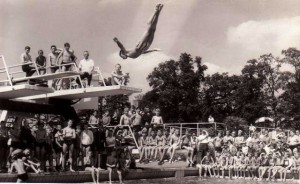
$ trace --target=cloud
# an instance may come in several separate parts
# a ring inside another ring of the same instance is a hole
[[[225,67],[222,67],[216,64],[208,62],[207,62],[202,63],[208,67],[208,68],[205,72],[206,75],[211,75],[218,72],[219,73],[223,73],[227,72],[229,75],[238,74],[239,74],[242,68],[242,66]]]
[[[122,3],[123,0],[102,0],[98,1],[98,4],[99,6],[113,4],[117,4]]]
[[[266,20],[260,21],[249,21],[242,23],[235,27],[230,27],[227,32],[227,40],[230,46],[234,46],[240,49],[246,49],[249,53],[249,51],[261,53],[267,53],[271,52],[274,54],[280,54],[281,50],[285,49],[289,47],[295,47],[300,46],[300,16],[295,17],[279,19]]]

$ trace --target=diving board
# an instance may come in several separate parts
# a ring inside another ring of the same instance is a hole
[[[63,78],[73,76],[80,75],[80,73],[79,72],[69,71],[64,71],[66,72],[53,73],[41,75],[37,75],[28,77],[24,77],[12,79],[13,82],[16,82],[28,80],[32,79],[37,80],[42,80],[46,81],[47,80],[51,80],[59,78]]]
[[[140,89],[126,86],[122,86],[116,85],[114,86],[105,86],[93,87],[74,89],[62,90],[56,91],[52,93],[38,95],[34,95],[26,97],[19,98],[19,99],[30,100],[40,99],[47,98],[63,99],[68,100],[78,99],[94,97],[105,96],[122,95],[126,95],[134,93],[139,93],[143,91]]]
[[[21,85],[9,86],[6,86],[0,87],[0,99],[11,99],[23,97],[35,95],[39,95],[47,93],[53,93],[54,91],[52,88],[37,86],[25,84]]]

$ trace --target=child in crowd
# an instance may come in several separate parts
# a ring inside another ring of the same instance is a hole
[[[149,135],[146,138],[146,144],[145,153],[147,158],[149,158],[149,162],[152,162],[152,156],[154,155],[152,155],[155,144],[155,141],[152,135],[154,134],[154,131],[151,131]]]
[[[214,176],[218,178],[220,177],[220,171],[221,167],[222,157],[220,153],[216,152],[215,157],[216,155],[216,160],[214,164],[212,169],[214,173]]]
[[[74,164],[76,167],[77,170],[79,168],[79,164],[80,162],[82,167],[84,164],[83,158],[83,154],[81,142],[81,134],[82,132],[81,125],[79,124],[77,125],[76,126],[75,132],[76,136],[75,134],[74,147]]]
[[[229,153],[231,152],[228,152],[227,161],[228,159],[228,167],[227,165],[229,172],[229,178],[232,179],[233,175],[235,178],[234,174],[235,162],[235,157],[234,156]]]
[[[155,161],[157,158],[158,150],[157,152],[156,139],[156,133],[155,131],[151,131],[150,136],[151,134],[151,139],[147,141],[149,141],[150,149],[151,153],[150,151],[150,157],[152,161]]]
[[[85,171],[90,171],[92,176],[93,182],[93,183],[98,184],[99,182],[99,169],[98,169],[94,167],[91,159],[92,155],[92,152],[90,151],[88,151],[86,156],[84,157],[84,161]],[[95,177],[96,174],[96,179]]]
[[[188,162],[188,167],[192,166],[193,164],[193,156],[194,148],[192,146],[192,137],[189,129],[186,129],[185,133],[186,134],[181,137],[181,147],[182,149],[186,149],[187,150],[186,159],[187,164]]]
[[[142,163],[144,159],[145,164],[146,163],[148,162],[148,156],[146,152],[147,148],[147,131],[142,131],[142,136],[140,137],[138,143],[139,141],[139,145],[140,159],[139,159],[140,161],[138,162]],[[145,157],[145,159],[142,158]]]
[[[109,184],[112,184],[111,180],[112,172],[116,170],[119,178],[120,184],[123,184],[122,179],[121,171],[118,168],[118,159],[116,157],[116,152],[114,151],[112,151],[110,155],[107,157],[107,161],[106,165],[109,172]]]
[[[201,162],[201,164],[197,164],[197,166],[199,169],[199,175],[201,179],[202,175],[202,171],[204,168],[204,177],[208,176],[207,175],[207,170],[210,176],[213,176],[212,173],[212,171],[211,171],[213,164],[214,166],[214,161],[210,154],[210,152],[207,152],[205,156],[203,158]]]
[[[179,129],[176,129],[173,134],[172,136],[171,134],[170,141],[170,146],[167,152],[168,154],[169,152],[170,158],[169,162],[171,165],[174,161],[173,158],[174,160],[175,151],[180,148],[181,140],[180,136],[180,132]]]
[[[158,164],[160,165],[164,163],[160,162],[160,161],[163,156],[164,147],[166,143],[166,140],[162,133],[163,132],[159,129],[157,132],[156,138],[155,139],[156,143],[156,147],[157,151],[156,153],[158,153],[160,159],[157,161],[159,161]]]
[[[259,168],[259,181],[262,181],[263,177],[266,172],[270,167],[270,160],[269,156],[264,153],[261,153],[260,157],[261,159],[261,164]]]
[[[291,169],[294,164],[294,159],[291,157],[289,152],[287,150],[284,154],[282,161],[282,169],[280,169],[280,180],[282,181],[286,181],[286,175],[288,170]]]
[[[153,125],[162,125],[163,124],[163,120],[161,116],[160,115],[160,109],[158,108],[156,109],[155,110],[155,115],[153,116],[150,124]]]
[[[249,155],[250,160],[249,161],[249,167],[248,165],[249,175],[250,175],[252,179],[257,179],[258,167],[259,169],[260,163],[260,158],[258,156],[258,152],[255,152],[253,157],[251,153]]]
[[[59,169],[59,167],[60,167],[62,163],[62,162],[61,158],[62,160],[63,144],[63,133],[61,124],[58,124],[56,128],[57,128],[57,131],[55,135],[55,139],[56,159],[56,165],[57,163],[56,167],[58,167],[55,169]]]
[[[222,172],[222,178],[225,178],[225,170],[228,170],[229,169],[228,164],[228,153],[223,153],[225,154],[221,154],[220,158],[221,158],[219,166],[219,170],[223,171]],[[221,171],[218,171],[218,177],[220,177],[220,173],[219,172]]]
[[[25,166],[30,166],[24,162],[21,155],[14,155],[12,158],[13,163],[12,163],[10,171],[12,172],[15,167],[16,170],[18,175],[17,176],[18,180],[17,178],[17,183],[26,182],[28,180],[28,176],[26,170],[25,171]]]

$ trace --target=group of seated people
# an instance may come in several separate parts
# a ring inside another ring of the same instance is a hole
[[[226,131],[225,136],[224,137],[220,131],[215,138],[211,136],[205,131],[196,138],[196,146],[194,152],[201,152],[197,154],[196,165],[199,169],[199,173],[200,177],[207,176],[207,171],[211,177],[224,177],[225,170],[230,178],[244,178],[256,179],[260,181],[266,177],[266,181],[275,180],[277,172],[279,175],[279,181],[286,181],[287,170],[291,172],[293,179],[297,174],[300,180],[300,174],[299,170],[300,162],[299,150],[300,140],[300,135],[297,129],[296,134],[290,130],[287,134],[279,128],[273,131],[261,130],[261,132],[252,131],[249,136],[243,135],[242,130],[239,130],[237,136],[234,131],[232,132]],[[207,143],[207,149],[202,149],[203,140],[205,146]],[[186,136],[189,136],[187,132]]]
[[[25,73],[27,77],[31,77],[36,71],[39,75],[43,75],[47,73],[47,69],[48,67],[51,73],[55,73],[59,71],[63,72],[66,71],[76,71],[75,68],[78,67],[78,71],[80,72],[80,79],[87,79],[87,85],[90,86],[91,84],[93,72],[95,71],[95,65],[94,60],[89,58],[89,52],[84,50],[83,55],[83,59],[78,63],[78,66],[76,62],[77,58],[74,53],[74,51],[70,49],[70,44],[65,42],[64,49],[58,48],[54,45],[50,46],[51,51],[46,58],[43,50],[38,50],[38,55],[34,62],[30,54],[31,47],[27,46],[25,48],[25,52],[21,56],[22,69]],[[112,85],[125,85],[128,83],[129,73],[124,74],[121,70],[121,65],[117,64],[114,71],[111,73],[112,81]],[[32,79],[28,81],[30,84],[34,84],[38,83],[36,80]],[[76,81],[80,86],[80,80],[78,79]]]
[[[154,161],[159,165],[163,165],[166,161],[170,164],[183,158],[188,167],[199,168],[199,175],[218,177],[241,178],[249,178],[261,180],[267,176],[267,180],[275,179],[277,172],[281,180],[285,180],[287,171],[299,174],[300,159],[298,149],[300,138],[299,131],[286,133],[279,129],[269,131],[264,129],[260,131],[251,129],[249,136],[241,130],[235,131],[223,131],[219,131],[215,137],[213,131],[203,129],[199,136],[190,129],[171,128],[164,125],[159,109],[155,109],[153,114],[147,109],[143,110],[125,108],[116,125],[111,122],[107,111],[100,120],[95,112],[88,121],[74,125],[73,121],[69,119],[66,123],[39,122],[31,127],[24,123],[21,129],[9,128],[6,135],[1,127],[0,138],[0,144],[4,146],[0,150],[0,166],[5,167],[8,161],[10,169],[16,159],[15,154],[22,152],[23,158],[26,154],[26,168],[34,172],[42,172],[48,170],[49,172],[82,170],[91,171],[95,182],[99,176],[99,171],[108,170],[110,174],[116,169],[120,180],[126,171],[131,168],[136,168],[136,160],[141,164],[147,164]],[[133,149],[138,149],[138,155],[133,154]],[[1,154],[7,152],[9,157]]]

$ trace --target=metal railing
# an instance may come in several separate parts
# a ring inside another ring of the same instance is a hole
[[[24,66],[25,65],[33,65],[33,71],[36,71],[37,75],[35,76],[42,76],[50,73],[42,74],[40,74],[40,69],[35,62],[32,62],[17,64],[9,66],[7,64],[3,55],[0,55],[0,59],[1,59],[4,66],[5,67],[0,68],[0,73],[6,73],[7,79],[1,80],[0,81],[2,83],[8,82],[9,84],[9,86],[13,86],[13,82],[19,80],[24,81],[35,78],[34,76],[26,77],[14,78],[15,73],[16,74],[25,73],[24,71],[10,71],[10,69]],[[42,68],[46,70],[50,68],[60,67],[58,68],[59,72],[57,73],[63,73],[62,68],[64,66],[68,66],[72,65],[74,66],[70,66],[74,69],[71,71],[80,72],[78,67],[76,63],[74,61],[73,63],[61,64],[60,64],[53,66],[49,66]],[[105,82],[99,67],[95,67],[94,73],[94,76],[98,76],[98,84],[102,81],[104,86],[106,86]],[[84,88],[84,87],[83,83],[79,74],[77,74],[73,76],[76,80],[78,78],[79,81],[82,88]],[[71,78],[71,76],[66,76],[68,77],[60,77],[61,79],[66,78]],[[52,80],[54,79],[50,79],[48,80]]]
[[[220,125],[224,126],[226,130],[226,127],[224,123],[212,122],[196,122],[192,123],[167,123],[163,124],[164,129],[169,128],[179,128],[180,130],[180,136],[182,135],[183,131],[183,129],[186,129],[195,130],[196,128],[197,136],[200,135],[200,131],[203,129],[206,129],[208,125],[209,126],[213,127],[214,131],[217,132],[217,126]],[[205,124],[206,126],[204,126]]]

